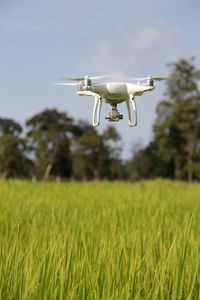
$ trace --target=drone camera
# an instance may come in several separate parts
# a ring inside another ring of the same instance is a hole
[[[116,115],[118,116],[113,117],[110,112],[106,114],[105,119],[109,121],[110,122],[120,122],[118,121],[123,119],[123,115],[121,114]]]
[[[112,104],[114,105],[111,105],[112,109],[111,112],[107,113],[105,117],[105,119],[109,121],[110,122],[117,122],[122,119],[123,119],[123,115],[121,113],[120,115],[117,109],[117,105],[116,104]]]

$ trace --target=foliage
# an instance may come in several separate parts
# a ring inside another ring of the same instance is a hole
[[[171,161],[167,162],[163,161],[163,160],[158,153],[158,149],[157,145],[155,141],[154,141],[144,148],[139,147],[138,149],[137,145],[133,145],[133,155],[132,159],[128,162],[129,175],[131,180],[136,181],[143,179],[147,179],[159,177],[168,178],[166,177],[171,178],[173,173],[173,165]]]
[[[39,179],[49,180],[51,178],[58,180],[73,177],[80,180],[89,179],[98,179],[107,178],[112,179],[120,178],[122,165],[119,157],[121,149],[117,143],[120,141],[120,136],[113,126],[109,126],[101,135],[92,127],[85,122],[79,121],[76,125],[72,118],[69,118],[67,114],[63,112],[59,112],[55,109],[47,109],[31,117],[26,123],[28,130],[26,139],[19,136],[22,132],[22,127],[17,123],[9,119],[0,119],[0,172],[5,177],[13,176],[18,178],[22,175],[35,177]],[[30,159],[27,158],[27,154],[33,159],[32,164]]]
[[[114,127],[110,126],[100,135],[95,129],[90,126],[86,128],[82,135],[74,139],[73,164],[73,174],[76,179],[82,179],[84,180],[93,178],[97,180],[104,178],[115,179],[117,176],[119,179],[119,167],[121,163],[118,157],[119,157],[120,148],[116,144],[113,146],[110,141],[120,141],[120,136],[116,131]]]
[[[70,177],[72,167],[71,160],[70,145],[70,141],[69,136],[75,131],[75,127],[73,123],[73,119],[67,116],[67,114],[63,112],[59,112],[55,109],[47,109],[29,119],[26,124],[29,129],[27,135],[34,150],[35,158],[35,171],[36,175],[40,180],[43,176],[47,180],[50,173],[56,176]]]
[[[191,184],[158,180],[131,184],[119,182],[110,183],[106,182],[72,183],[62,184],[32,182],[10,181],[0,181],[0,218],[1,222],[0,231],[0,299],[8,299],[110,299],[167,299],[178,300],[183,299],[198,300],[200,296],[200,276],[199,243],[200,227],[199,222],[200,204],[199,200],[200,188],[199,184]]]
[[[190,60],[181,59],[177,62],[169,64],[171,68],[171,77],[174,79],[168,81],[165,96],[167,97],[157,105],[157,117],[154,128],[155,139],[158,145],[159,152],[165,161],[174,160],[174,174],[176,179],[180,179],[183,178],[183,170],[188,170],[188,180],[192,181],[193,176],[191,166],[193,165],[195,154],[198,148],[200,140],[200,130],[199,126],[200,114],[200,93],[198,88],[198,84],[200,77],[200,71],[196,69],[193,58]]]
[[[22,127],[16,122],[10,119],[6,119],[1,118],[0,121],[0,172],[5,178],[10,177],[27,177],[30,175],[30,171],[32,166],[31,161],[26,157],[26,153],[28,149],[27,146],[26,139],[18,136],[22,131]]]
[[[9,134],[10,135],[18,136],[22,131],[22,128],[20,124],[16,122],[11,119],[3,118],[5,119],[1,118],[0,119],[0,134],[1,136]]]

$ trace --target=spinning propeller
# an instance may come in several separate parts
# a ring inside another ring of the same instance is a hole
[[[54,84],[59,85],[76,86],[80,84],[80,82],[82,82],[89,83],[93,85],[98,84],[96,83],[91,83],[91,80],[98,79],[107,78],[111,76],[107,75],[93,76],[91,76],[89,77],[87,74],[85,77],[65,78],[60,78],[60,80],[69,81],[76,81],[76,83],[56,83]]]
[[[78,81],[89,80],[87,79],[91,80],[96,79],[100,79],[110,77],[109,75],[92,76],[90,76],[86,75],[85,77],[71,78],[60,78],[61,80],[65,80],[70,81],[68,80],[73,81]]]
[[[169,77],[163,77],[159,76],[161,77],[155,77],[149,76],[147,77],[135,78],[131,78],[131,79],[140,81],[147,80],[156,80],[157,81],[168,80],[171,78]]]

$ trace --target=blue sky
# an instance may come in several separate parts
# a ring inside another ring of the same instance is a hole
[[[56,108],[67,113],[76,119],[82,119],[92,122],[93,98],[77,97],[75,87],[60,87],[52,85],[61,75],[67,77],[85,75],[111,74],[138,77],[152,75],[156,76],[169,74],[165,63],[177,60],[182,57],[188,58],[192,55],[196,56],[196,64],[200,67],[200,20],[199,16],[200,4],[199,0],[169,0],[165,1],[159,0],[146,1],[142,0],[123,1],[115,0],[90,1],[48,0],[0,0],[0,116],[13,118],[23,124],[32,115],[46,108]],[[154,91],[136,98],[139,122],[137,128],[129,128],[125,104],[119,105],[118,110],[124,114],[124,120],[114,125],[122,136],[124,147],[123,157],[126,158],[130,156],[131,145],[139,140],[145,145],[152,139],[152,125],[155,119],[155,110],[157,103],[161,100],[165,87],[164,83],[158,83]],[[102,108],[101,127],[97,130],[101,131],[109,125],[104,118],[105,113],[111,109],[105,103]]]

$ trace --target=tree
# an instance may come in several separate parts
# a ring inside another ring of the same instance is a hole
[[[121,150],[117,147],[113,147],[112,142],[115,141],[115,144],[120,139],[119,135],[113,127],[109,127],[100,135],[95,129],[90,126],[85,126],[84,132],[78,137],[74,138],[73,165],[73,174],[75,178],[79,179],[93,179],[98,180],[103,178],[114,179],[119,175],[117,170],[119,167],[120,161],[117,157],[118,153],[115,152]]]
[[[17,123],[11,119],[0,118],[0,171],[4,178],[11,177],[22,177],[30,175],[31,160],[26,157],[27,149],[28,151],[26,139],[19,137],[22,132],[22,127]]]
[[[74,124],[73,119],[63,112],[59,112],[55,109],[47,109],[37,114],[28,120],[26,124],[29,129],[27,135],[29,139],[30,143],[34,150],[35,160],[35,173],[38,178],[43,178],[48,181],[50,174],[58,178],[63,177],[67,178],[71,176],[72,164],[70,146],[70,138],[73,133],[77,131],[77,127]]]
[[[104,144],[104,146],[107,150],[107,155],[106,166],[104,174],[104,177],[110,179],[110,180],[121,179],[123,178],[124,167],[122,162],[120,158],[120,156],[122,148],[119,143],[121,140],[121,138],[119,134],[113,126],[108,126],[101,136]]]
[[[137,144],[133,146],[133,155],[132,159],[128,162],[128,167],[131,181],[132,180],[137,181],[143,179],[147,179],[159,177],[172,177],[172,164],[171,162],[167,163],[159,156],[156,142],[152,140],[152,142],[148,143],[150,144],[144,148],[142,148]]]
[[[172,105],[166,101],[159,102],[157,109],[157,117],[156,122],[154,125],[154,129],[155,139],[158,145],[158,151],[164,161],[169,162],[173,159],[174,167],[174,177],[178,180],[182,179],[182,168],[185,158],[185,140],[182,136],[180,131],[177,126],[179,114],[176,114]]]
[[[159,152],[166,161],[174,160],[174,173],[176,179],[181,179],[183,176],[183,171],[187,169],[188,179],[191,182],[193,177],[192,166],[194,162],[195,153],[198,147],[200,134],[199,128],[200,112],[200,94],[198,88],[198,81],[200,77],[200,71],[196,69],[193,57],[189,61],[182,59],[177,62],[169,64],[171,68],[171,77],[175,79],[167,81],[166,99],[158,104],[157,111],[157,118],[154,127],[155,138],[158,144]]]

